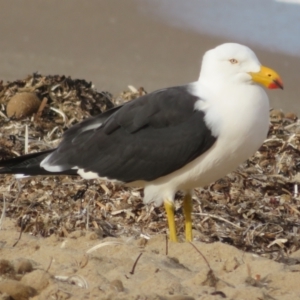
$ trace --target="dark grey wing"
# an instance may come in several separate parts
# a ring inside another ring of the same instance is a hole
[[[46,169],[57,168],[63,171],[74,167],[97,173],[101,177],[128,182],[139,180],[151,181],[179,169],[209,149],[214,143],[216,139],[204,121],[204,112],[194,109],[195,102],[200,99],[189,93],[186,86],[165,89],[143,96],[116,109],[113,113],[97,126],[83,126],[67,131],[63,140],[57,149],[46,160],[43,165]]]
[[[55,149],[45,151],[36,153],[32,153],[17,157],[12,158],[4,161],[0,159],[0,174],[16,174],[25,176],[46,175],[58,175],[62,174],[69,175],[77,175],[77,169],[67,168],[57,168],[57,171],[54,170],[48,171],[41,167],[41,163],[44,159],[48,157],[50,153],[52,153],[57,150]],[[76,136],[87,130],[95,129],[100,127],[107,118],[121,108],[121,106],[111,109],[95,117],[87,119],[75,125],[65,133],[63,138],[64,144],[69,145],[72,143],[72,139]]]

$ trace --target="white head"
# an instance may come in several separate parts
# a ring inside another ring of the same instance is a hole
[[[261,65],[261,64],[253,51],[246,46],[234,43],[226,43],[206,52],[203,58],[199,81],[204,84],[207,82],[212,82],[216,84],[241,83],[248,84],[259,83],[264,85],[269,88],[283,88],[282,82],[278,74],[274,71]]]

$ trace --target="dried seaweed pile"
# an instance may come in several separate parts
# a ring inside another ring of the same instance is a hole
[[[112,97],[109,93],[105,92],[98,93],[92,86],[92,84],[82,80],[76,80],[63,76],[42,76],[38,74],[34,74],[24,80],[20,80],[6,84],[7,85],[0,84],[0,92],[1,116],[0,123],[1,127],[0,144],[0,159],[11,157],[12,153],[19,154],[24,153],[24,137],[25,127],[27,126],[29,130],[30,142],[29,144],[31,152],[51,147],[57,143],[66,129],[87,117],[101,113],[101,112],[114,106],[112,102]],[[14,121],[14,117],[8,119],[5,114],[7,104],[12,97],[20,93],[35,93],[41,101],[41,108],[33,118],[22,121]]]
[[[243,250],[254,252],[268,257],[287,262],[287,255],[300,248],[299,233],[300,198],[298,192],[300,161],[300,124],[294,114],[284,114],[280,111],[271,111],[271,124],[268,138],[258,152],[236,171],[207,187],[196,190],[194,198],[194,213],[195,237],[201,241],[210,242],[219,240],[233,245]],[[131,189],[104,181],[93,180],[87,181],[77,177],[62,176],[40,177],[17,180],[12,176],[0,176],[0,196],[1,212],[6,202],[6,216],[16,219],[16,223],[25,232],[40,236],[48,236],[54,233],[66,237],[70,232],[81,229],[93,230],[100,236],[138,236],[142,233],[148,235],[166,232],[167,226],[163,208],[147,207],[142,204],[142,189]],[[108,92],[97,92],[91,84],[83,80],[75,80],[62,76],[44,76],[34,74],[26,79],[0,85],[0,101],[1,105],[0,118],[0,160],[25,153],[25,131],[28,131],[28,152],[45,150],[56,146],[65,130],[87,117],[97,114],[122,102],[131,100],[145,93],[143,89],[124,92],[114,100]],[[40,109],[35,116],[21,120],[6,117],[5,108],[10,98],[19,92],[34,92],[42,102]],[[183,215],[181,209],[181,196],[178,192],[176,199],[176,215],[178,228],[183,232]]]

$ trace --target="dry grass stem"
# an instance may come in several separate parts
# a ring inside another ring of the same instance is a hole
[[[5,218],[6,206],[5,196],[3,196],[3,200],[2,211],[0,221],[0,230],[2,229],[2,225],[4,221]]]

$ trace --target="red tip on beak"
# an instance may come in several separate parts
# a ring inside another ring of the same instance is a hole
[[[269,84],[268,88],[271,89],[276,89],[278,88],[283,89],[283,83],[281,79],[279,78],[275,79],[277,80],[273,80],[273,82]]]

